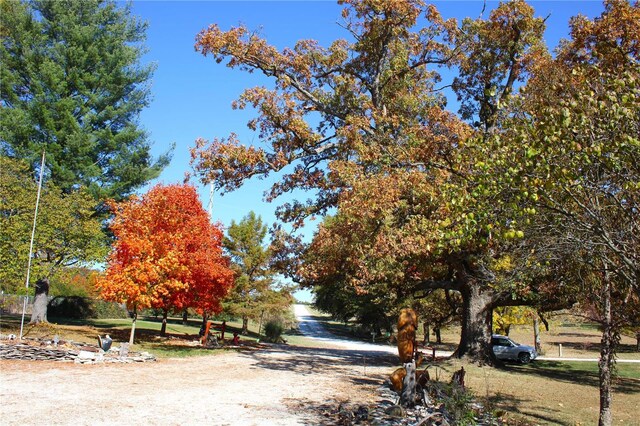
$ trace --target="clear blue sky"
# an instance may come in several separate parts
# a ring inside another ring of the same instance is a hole
[[[198,136],[210,140],[216,137],[225,137],[234,131],[244,144],[260,144],[256,134],[247,128],[246,122],[253,117],[251,111],[233,111],[230,104],[247,87],[269,84],[261,75],[231,70],[209,58],[205,58],[194,50],[194,40],[199,31],[215,23],[225,30],[242,23],[251,29],[259,30],[268,42],[280,48],[293,46],[298,39],[315,39],[326,46],[335,38],[346,38],[347,34],[338,24],[342,7],[331,1],[137,1],[133,2],[133,14],[149,23],[146,44],[149,50],[142,61],[157,64],[152,86],[153,102],[140,116],[141,125],[150,133],[154,156],[164,152],[175,142],[174,158],[157,181],[165,184],[181,182],[189,170],[190,150]],[[213,203],[213,220],[228,226],[232,220],[238,221],[252,209],[268,224],[275,222],[274,210],[279,203],[270,204],[263,202],[263,193],[269,186],[269,180],[251,180],[239,190],[222,197],[216,194]],[[537,15],[543,17],[549,15],[545,37],[548,46],[554,49],[560,39],[567,36],[569,18],[579,13],[592,17],[600,14],[603,8],[601,1],[531,1]],[[483,7],[483,1],[435,1],[436,5],[444,17],[478,17]],[[203,204],[206,208],[209,201],[209,190],[198,183]],[[488,1],[485,16],[499,3]],[[314,227],[311,223],[304,235],[311,236]],[[308,294],[298,296],[308,300]]]

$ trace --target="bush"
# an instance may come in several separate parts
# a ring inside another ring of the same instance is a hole
[[[127,310],[120,305],[112,303],[79,296],[56,296],[49,302],[48,307],[47,316],[54,317],[72,319],[93,319],[116,318],[127,318]]]
[[[84,297],[78,296],[56,296],[48,303],[47,316],[70,319],[82,319],[93,318],[94,314],[93,308],[90,300]]]
[[[474,411],[472,407],[474,396],[472,392],[455,383],[448,384],[433,380],[426,383],[426,389],[430,395],[438,404],[442,404],[442,410],[453,423],[457,425],[471,425],[476,424],[474,417]]]
[[[93,319],[127,319],[130,317],[127,310],[125,306],[117,303],[112,302],[108,302],[101,300],[93,300],[94,311],[94,315]]]
[[[284,330],[284,325],[279,321],[275,320],[271,320],[266,323],[265,328],[265,332],[266,340],[270,342],[276,343],[282,340],[281,336]]]

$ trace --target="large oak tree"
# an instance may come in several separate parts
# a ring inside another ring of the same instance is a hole
[[[101,229],[101,225],[94,217],[96,201],[83,187],[65,194],[52,183],[48,183],[42,190],[32,254],[29,253],[38,185],[29,169],[29,165],[23,162],[0,156],[0,289],[9,294],[21,292],[24,287],[29,256],[32,256],[32,277],[49,279],[55,281],[66,267],[87,265],[103,260],[107,253],[107,242]]]
[[[362,293],[380,283],[404,293],[440,288],[459,291],[463,298],[462,335],[457,355],[468,355],[482,362],[495,362],[490,346],[492,307],[522,302],[516,283],[500,279],[491,267],[513,240],[523,234],[516,222],[505,219],[503,212],[518,216],[521,210],[490,188],[481,188],[475,183],[476,157],[486,142],[500,136],[504,106],[539,58],[547,54],[542,42],[543,20],[534,17],[533,10],[522,1],[502,4],[485,20],[443,20],[436,9],[419,1],[401,0],[384,2],[347,0],[343,15],[350,40],[338,40],[326,49],[309,40],[302,40],[293,48],[279,51],[243,26],[224,32],[214,25],[198,36],[196,48],[235,69],[261,72],[275,80],[275,88],[248,88],[235,105],[240,108],[252,105],[260,115],[248,124],[258,131],[265,147],[242,146],[234,135],[211,142],[200,141],[192,154],[204,180],[231,191],[250,178],[284,170],[284,175],[269,191],[269,200],[295,188],[315,191],[310,201],[286,204],[279,209],[280,218],[297,224],[311,215],[324,214],[337,206],[336,219],[320,228],[297,275],[310,286],[340,271],[346,283]],[[459,116],[447,111],[439,89],[439,66],[455,67],[459,74],[453,82],[462,106]]]

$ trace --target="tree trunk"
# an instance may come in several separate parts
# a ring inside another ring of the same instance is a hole
[[[242,327],[241,334],[243,335],[247,335],[248,333],[248,323],[249,319],[247,316],[243,316],[242,321]]]
[[[436,338],[436,342],[437,344],[441,344],[442,343],[441,336],[441,331],[440,327],[434,327],[434,331]]]
[[[34,324],[42,322],[47,322],[47,310],[48,298],[46,293],[41,293],[35,295],[34,303],[32,309],[32,313],[30,323]]]
[[[262,338],[261,337],[261,333],[263,320],[264,314],[264,310],[262,310],[259,324],[258,335],[258,339]]]
[[[508,336],[509,336],[511,324],[507,324],[505,328],[504,327],[505,335]]]
[[[542,354],[541,342],[540,333],[539,321],[537,317],[535,317],[534,320],[533,324],[534,334],[534,346],[537,354]]]
[[[616,337],[612,319],[611,298],[611,286],[605,270],[605,275],[603,293],[603,310],[602,314],[603,324],[603,329],[601,341],[601,348],[599,364],[599,391],[600,397],[599,420],[598,426],[611,426],[612,422],[612,417],[611,404],[612,400],[611,379],[612,368],[614,360]]]
[[[35,285],[35,296],[30,323],[35,324],[42,322],[47,322],[47,308],[48,302],[49,282],[47,278],[44,278],[37,281]]]
[[[182,322],[184,326],[188,325],[188,313],[187,309],[184,309],[183,311],[183,315]]]
[[[430,329],[428,323],[424,322],[426,323],[423,323],[424,335],[423,344],[425,345],[430,343]]]
[[[134,343],[134,337],[136,325],[137,317],[137,307],[134,306],[134,308],[132,320],[132,325],[130,335],[129,344],[131,347]]]
[[[203,312],[202,317],[202,323],[201,327],[203,330],[207,327],[206,326],[208,319],[208,314],[205,312]]]
[[[166,331],[168,314],[168,310],[163,310],[163,313],[162,324],[160,332],[161,336],[165,336],[166,335]]]
[[[475,280],[471,280],[462,283],[460,292],[463,300],[463,308],[461,321],[462,325],[460,344],[452,356],[459,358],[468,357],[473,361],[482,365],[495,365],[497,362],[491,346],[493,302],[493,291]]]

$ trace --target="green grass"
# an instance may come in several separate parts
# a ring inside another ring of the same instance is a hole
[[[597,412],[599,400],[599,387],[597,362],[571,362],[535,361],[528,365],[508,364],[501,368],[483,367],[468,363],[464,360],[451,359],[433,364],[428,368],[432,379],[438,377],[440,381],[448,382],[453,372],[464,366],[466,373],[465,382],[468,387],[485,406],[495,410],[506,412],[512,425],[564,425],[568,426],[597,424]],[[616,424],[625,425],[638,425],[636,413],[640,395],[639,364],[622,364],[618,365],[618,374],[613,381],[613,410]]]
[[[138,319],[136,323],[135,344],[131,349],[135,351],[146,351],[163,358],[211,355],[221,350],[215,349],[207,349],[197,345],[201,323],[200,318],[189,319],[187,325],[182,324],[182,318],[168,318],[166,336],[159,336],[163,320],[150,317]],[[116,346],[121,342],[128,342],[132,323],[130,319],[73,320],[51,317],[48,324],[42,324],[35,326],[25,324],[24,334],[26,338],[52,339],[54,335],[58,335],[61,340],[87,343],[91,345],[97,344],[97,335],[110,334]],[[19,334],[21,316],[4,314],[0,318],[0,334]],[[254,328],[250,322],[249,334],[241,337],[241,342],[250,345],[254,345],[259,337],[257,333],[257,323]],[[235,332],[240,332],[242,323],[238,321],[227,321],[225,339],[230,340]],[[213,321],[219,325],[221,321]]]

